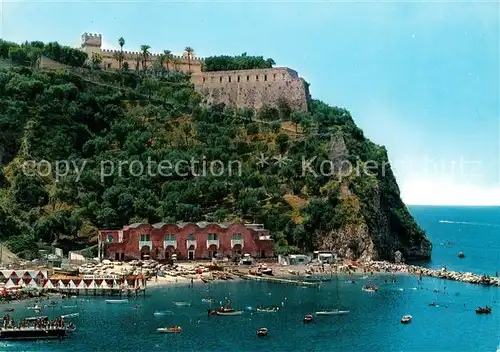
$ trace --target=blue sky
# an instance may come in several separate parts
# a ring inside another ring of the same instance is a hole
[[[153,52],[168,49],[179,54],[186,45],[193,47],[199,56],[248,52],[274,58],[278,66],[290,66],[309,82],[313,97],[350,110],[356,122],[372,140],[387,147],[405,202],[409,204],[484,205],[500,205],[499,46],[499,5],[495,2],[470,3],[458,2],[385,2],[381,3],[317,2],[154,2],[142,1],[28,2],[0,0],[1,8],[0,37],[14,41],[35,40],[54,41],[78,47],[80,34],[87,32],[102,33],[106,48],[117,47],[116,41],[119,36],[126,38],[126,50],[137,50],[141,44],[151,44]]]

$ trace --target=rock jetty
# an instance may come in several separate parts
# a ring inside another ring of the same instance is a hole
[[[440,270],[405,264],[397,264],[381,261],[372,261],[367,266],[368,269],[372,271],[383,272],[399,272],[411,274],[444,279],[488,286],[500,286],[500,280],[498,277],[494,277],[487,275],[480,275],[469,272],[463,272],[449,271],[444,268]]]

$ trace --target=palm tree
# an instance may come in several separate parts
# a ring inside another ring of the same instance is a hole
[[[125,43],[125,41],[123,37],[120,37],[118,40],[118,42],[120,46],[120,54],[119,67],[121,70],[122,66],[122,62],[124,57],[123,54],[123,47]]]
[[[146,71],[147,65],[147,59],[149,58],[150,54],[149,49],[152,48],[148,45],[141,45],[141,50],[143,58],[142,65],[143,63],[143,70]]]
[[[173,65],[174,69],[174,71],[179,72],[180,70],[181,60],[179,58],[175,57],[172,60]]]
[[[163,61],[165,62],[167,71],[169,71],[169,62],[170,64],[173,60],[173,56],[170,50],[164,50],[163,55]]]
[[[183,55],[188,61],[188,71],[191,72],[191,59],[193,58],[194,54],[194,49],[188,46],[184,49],[184,55]]]

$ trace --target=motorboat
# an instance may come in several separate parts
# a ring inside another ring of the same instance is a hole
[[[24,319],[24,320],[28,322],[40,320],[47,320],[50,318],[47,316],[37,316],[35,317],[28,317]]]
[[[179,326],[175,326],[173,327],[159,328],[158,327],[157,332],[164,333],[180,333],[182,330],[183,329]]]
[[[79,313],[71,313],[69,314],[63,315],[60,317],[66,319],[70,318],[74,318],[79,316]]]
[[[412,316],[410,315],[406,315],[401,318],[401,323],[403,324],[407,324],[411,322],[412,320]]]
[[[255,310],[257,310],[257,312],[261,312],[272,313],[277,312],[279,311],[279,307],[259,307]]]
[[[458,254],[458,258],[465,258],[465,254],[463,252],[459,252]]]
[[[479,307],[475,310],[476,314],[490,314],[492,309],[491,308],[491,307],[486,306],[484,307]]]
[[[66,327],[66,331],[68,332],[72,332],[76,331],[76,326],[71,323]]]
[[[216,299],[214,298],[203,298],[201,301],[204,303],[212,303],[216,302]]]
[[[437,306],[435,302],[431,302],[433,303],[429,303],[428,305],[434,307],[436,307]]]
[[[174,305],[178,307],[190,306],[192,304],[189,302],[185,302],[177,301],[172,303],[174,304]]]
[[[75,305],[71,305],[73,306],[63,306],[60,308],[65,309],[73,309],[78,307]]]
[[[12,312],[15,311],[15,308],[8,308],[4,311],[8,312]]]
[[[307,315],[303,318],[303,322],[305,323],[309,323],[313,321],[313,316],[311,315]]]
[[[14,329],[10,328],[7,329],[3,328],[0,329],[0,340],[25,340],[48,339],[62,339],[66,334],[68,332],[66,328],[54,328],[46,329],[29,327],[29,328]]]
[[[267,336],[268,332],[268,329],[266,328],[259,328],[257,332],[257,336],[260,337],[262,337]]]
[[[43,308],[40,306],[36,305],[34,306],[27,306],[26,309],[31,310],[40,310]]]
[[[350,311],[348,310],[342,310],[334,309],[336,310],[326,311],[319,311],[315,313],[316,315],[321,316],[339,315],[346,315],[350,313]]]
[[[368,286],[366,285],[362,287],[362,290],[368,292],[376,292],[378,291],[378,287],[376,286]]]

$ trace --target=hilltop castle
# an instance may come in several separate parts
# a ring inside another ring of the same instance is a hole
[[[307,110],[309,96],[308,85],[294,70],[284,67],[276,68],[230,71],[220,71],[206,72],[202,71],[203,60],[197,57],[187,58],[175,55],[175,65],[172,69],[191,74],[191,79],[197,91],[201,93],[204,98],[204,102],[211,104],[223,103],[229,106],[253,108],[258,110],[264,106],[276,106],[280,99],[284,99],[294,110]],[[116,55],[120,51],[102,49],[102,34],[84,33],[81,37],[81,49],[91,57],[93,53],[99,53],[102,58],[102,68],[107,69],[119,69],[119,64]],[[142,67],[141,62],[143,58],[140,52],[123,51],[124,57],[123,62],[127,62],[129,69]],[[161,54],[152,54],[147,58],[146,66],[151,67]]]

